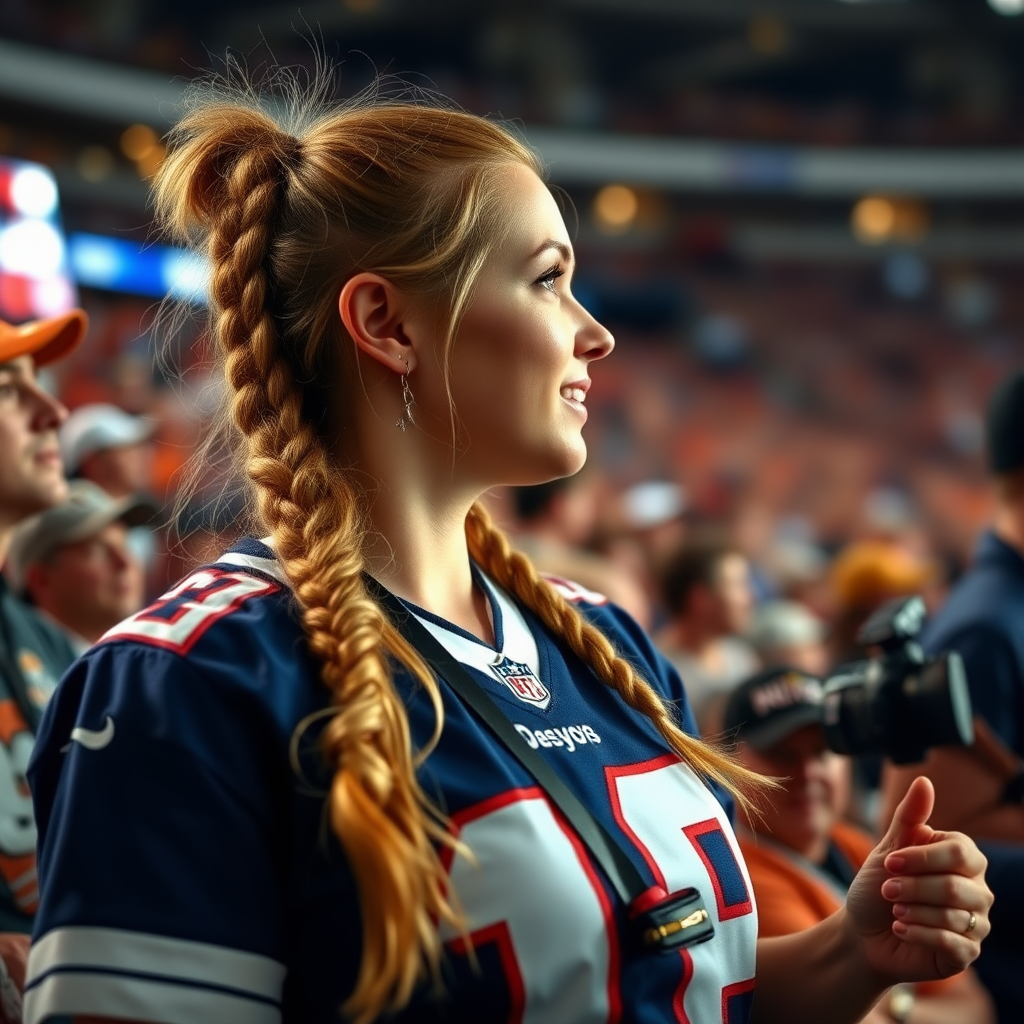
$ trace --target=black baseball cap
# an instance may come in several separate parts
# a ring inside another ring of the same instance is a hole
[[[815,676],[788,666],[772,666],[761,671],[741,683],[730,695],[724,714],[724,729],[736,739],[743,741],[759,752],[766,752],[797,730],[811,724],[822,724],[822,681]]]
[[[1024,368],[1012,374],[1001,382],[990,397],[986,415],[986,444],[990,469],[995,474],[1005,473],[1024,467]]]

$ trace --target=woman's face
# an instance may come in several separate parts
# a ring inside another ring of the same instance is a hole
[[[452,345],[450,378],[451,394],[459,427],[460,451],[455,471],[461,479],[488,486],[495,484],[532,484],[575,473],[585,462],[586,450],[581,431],[587,417],[586,398],[590,386],[589,363],[610,353],[614,338],[572,297],[573,252],[562,216],[548,189],[530,168],[512,164],[500,172],[509,234],[488,257]],[[448,402],[439,373],[423,374],[431,395],[415,393],[418,407],[429,399],[433,416],[447,419]]]

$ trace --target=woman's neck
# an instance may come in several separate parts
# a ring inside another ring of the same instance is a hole
[[[464,500],[443,506],[418,494],[407,494],[403,502],[390,492],[386,501],[379,499],[372,504],[370,511],[371,528],[365,542],[366,569],[381,583],[397,595],[455,624],[490,644],[494,643],[494,632],[486,596],[474,582],[465,531],[465,522],[471,502]]]

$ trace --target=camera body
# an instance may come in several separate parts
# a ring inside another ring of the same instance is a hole
[[[917,596],[889,601],[872,614],[857,634],[857,643],[869,651],[867,659],[838,666],[825,681],[823,693],[823,723],[828,747],[839,754],[881,753],[899,765],[923,761],[930,747],[946,745],[969,745],[973,740],[972,708],[962,658],[951,650],[929,660],[916,640],[927,613],[922,599]]]

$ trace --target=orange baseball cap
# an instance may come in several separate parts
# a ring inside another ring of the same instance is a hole
[[[877,541],[865,541],[850,545],[838,555],[832,566],[831,575],[832,588],[839,605],[844,608],[873,607],[891,598],[912,595],[937,578],[939,570],[937,565],[917,558],[904,548],[896,544]]]
[[[82,309],[74,309],[58,317],[33,321],[15,326],[0,320],[0,363],[25,355],[33,355],[36,365],[48,364],[69,354],[83,339],[88,326],[88,316]]]

